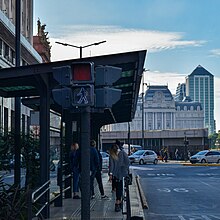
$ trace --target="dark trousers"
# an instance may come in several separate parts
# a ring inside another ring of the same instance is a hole
[[[74,169],[73,172],[73,192],[79,192],[79,170],[78,169]]]
[[[97,181],[101,195],[104,195],[104,192],[102,178],[101,172],[99,169],[96,173],[95,177]]]
[[[94,180],[96,175],[96,171],[91,171],[90,180],[90,191],[91,195],[89,196],[93,196],[94,194]]]
[[[121,200],[122,199],[123,191],[123,181],[122,180],[118,180],[117,177],[115,181],[116,191],[116,200]]]

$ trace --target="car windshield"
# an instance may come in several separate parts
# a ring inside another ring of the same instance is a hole
[[[196,154],[197,155],[204,155],[208,152],[206,151],[201,151]]]
[[[137,151],[132,155],[141,155],[146,151],[142,150],[139,150]]]

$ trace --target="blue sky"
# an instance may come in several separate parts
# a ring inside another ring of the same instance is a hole
[[[184,82],[186,77],[200,64],[215,76],[215,114],[217,130],[220,130],[220,112],[216,109],[220,109],[220,85],[220,63],[220,15],[219,11],[220,5],[220,0],[109,0],[35,0],[34,9],[34,24],[39,17],[41,22],[46,25],[46,31],[48,31],[52,47],[52,61],[58,60],[75,58],[79,57],[79,50],[75,48],[62,46],[54,43],[58,41],[72,44],[77,46],[81,46],[99,41],[106,40],[107,42],[98,46],[91,47],[83,49],[83,56],[92,56],[105,54],[147,49],[148,51],[145,68],[151,70],[145,73],[144,81],[152,85],[157,84],[168,84],[170,91],[174,93],[178,82]],[[35,26],[35,33],[37,29]]]

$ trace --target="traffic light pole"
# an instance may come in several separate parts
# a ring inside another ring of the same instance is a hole
[[[82,112],[81,113],[81,147],[80,145],[81,151],[81,219],[90,219],[90,106],[86,106],[88,107],[81,107]]]

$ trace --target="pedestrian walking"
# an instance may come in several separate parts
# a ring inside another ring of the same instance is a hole
[[[70,163],[71,169],[73,180],[73,199],[80,199],[80,196],[78,195],[79,191],[79,178],[80,172],[79,165],[80,155],[78,142],[77,144],[76,142],[71,145],[70,159]]]
[[[167,162],[168,162],[168,151],[167,147],[164,151],[164,161]]]
[[[95,178],[98,184],[99,189],[101,196],[102,199],[107,198],[109,197],[105,195],[103,186],[102,177],[102,157],[100,152],[97,148],[96,143],[93,139],[93,141],[91,141],[91,146],[93,146],[96,150],[98,154],[99,163],[95,176]]]
[[[95,195],[94,190],[94,180],[97,172],[99,168],[99,158],[98,153],[96,149],[94,147],[96,144],[94,140],[91,140],[90,143],[90,195],[91,199],[94,199]]]
[[[175,159],[178,160],[179,158],[179,154],[178,147],[175,151]]]
[[[116,141],[116,142],[112,147],[110,150],[110,161],[109,174],[110,174],[109,178],[111,182],[114,177],[115,179],[116,194],[115,211],[117,212],[121,211],[122,207],[122,203],[123,187],[123,178],[127,176],[129,172],[129,161],[128,156],[124,150],[123,150],[119,141]]]

